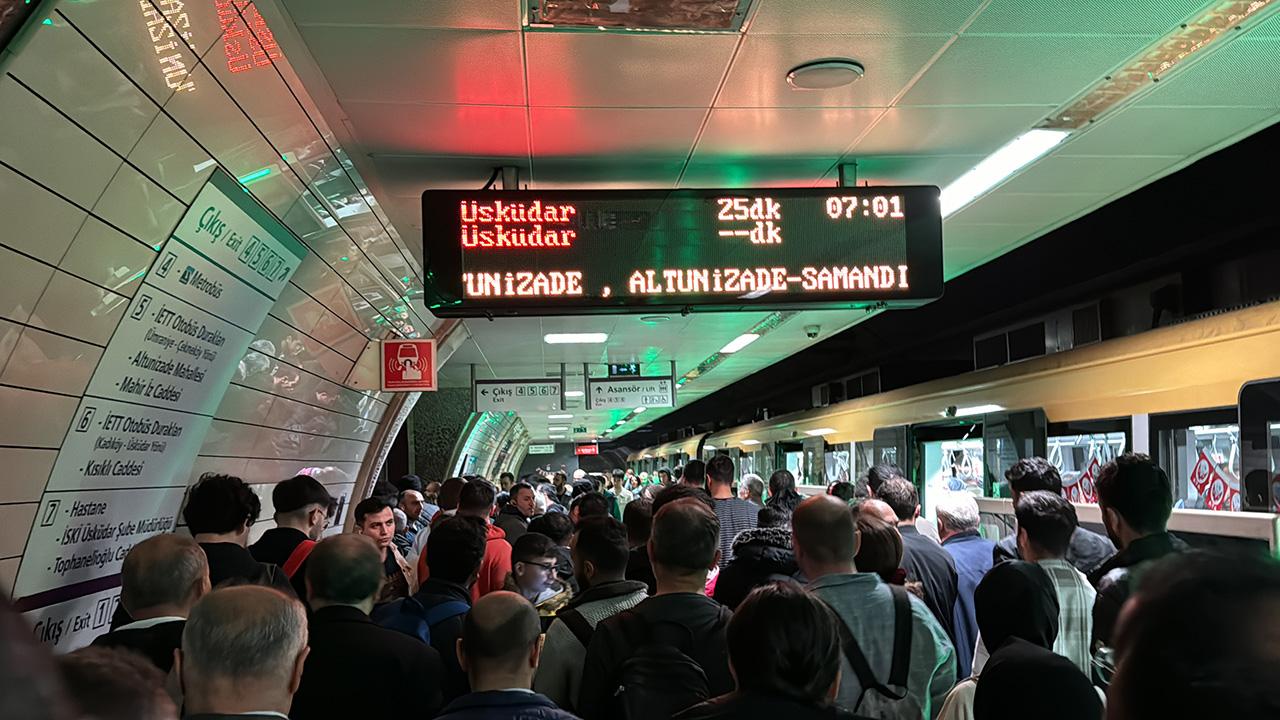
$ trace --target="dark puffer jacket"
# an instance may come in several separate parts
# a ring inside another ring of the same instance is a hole
[[[714,599],[734,610],[753,589],[771,582],[790,580],[798,571],[791,543],[791,531],[786,526],[744,530],[733,541],[733,558],[721,571],[715,587]]]

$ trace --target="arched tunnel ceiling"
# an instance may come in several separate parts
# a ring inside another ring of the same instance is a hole
[[[831,186],[841,163],[857,162],[860,183],[947,185],[1000,146],[1036,125],[1151,49],[1164,46],[1182,26],[1224,3],[1182,0],[1155,3],[1051,2],[1044,0],[932,0],[916,3],[831,0],[754,0],[741,33],[695,34],[559,31],[526,27],[523,2],[275,0],[270,10],[284,15],[276,36],[408,247],[421,253],[420,193],[426,188],[477,188],[496,165],[516,165],[531,188]],[[1178,67],[1008,181],[945,221],[946,277],[954,277],[1280,119],[1280,18],[1266,5]],[[561,362],[580,375],[582,362],[643,362],[647,373],[666,374],[673,359],[682,375],[760,319],[763,313],[687,316],[651,327],[633,316],[580,319],[523,319],[465,322],[469,336],[441,374],[444,385],[468,384],[473,363],[479,377],[558,377]],[[819,324],[824,338],[861,320],[863,313],[807,312],[680,390],[681,407],[808,346],[803,325]],[[830,56],[853,57],[866,67],[866,76],[854,85],[821,93],[793,91],[784,81],[785,71],[802,62]],[[544,332],[569,329],[612,333],[608,345],[551,347],[541,342]],[[577,410],[572,425],[597,435],[619,415]],[[557,424],[533,414],[525,419],[536,440]]]

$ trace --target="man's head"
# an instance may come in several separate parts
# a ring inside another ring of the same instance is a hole
[[[657,471],[660,484],[665,486],[671,484],[672,480],[672,471],[666,468],[662,468]]]
[[[898,521],[897,515],[889,504],[881,500],[874,498],[870,498],[859,503],[856,507],[859,514],[878,518],[891,524],[896,525]]]
[[[769,528],[776,527],[789,528],[791,523],[791,514],[779,508],[773,507],[761,507],[757,512],[757,527],[762,528]]]
[[[1033,457],[1019,460],[1005,472],[1005,478],[1008,484],[1011,497],[1015,502],[1021,493],[1033,491],[1046,491],[1062,495],[1062,483],[1060,474],[1056,467],[1043,458]]]
[[[678,582],[691,581],[705,577],[711,568],[717,565],[720,557],[719,539],[720,524],[714,512],[695,499],[681,499],[661,505],[654,516],[652,534],[648,545],[650,557],[661,591],[664,577],[669,577]]]
[[[1115,544],[1122,549],[1135,539],[1165,531],[1172,509],[1172,487],[1167,474],[1148,455],[1128,453],[1103,466],[1095,484],[1104,524],[1108,534]]]
[[[628,531],[624,524],[608,516],[586,518],[579,524],[571,544],[574,572],[580,586],[585,588],[605,582],[624,579],[629,554]]]
[[[715,504],[709,493],[703,488],[681,484],[677,484],[660,490],[654,495],[652,510],[655,517],[664,505],[684,499],[695,499],[714,513]]]
[[[440,486],[437,497],[437,505],[443,510],[456,510],[458,507],[459,500],[462,489],[466,486],[467,481],[459,477],[452,477],[446,479]]]
[[[310,539],[315,540],[319,538],[336,510],[336,501],[319,481],[310,475],[297,475],[276,484],[272,491],[272,502],[274,510],[274,518],[279,526],[296,528],[307,534]]]
[[[569,517],[575,525],[585,518],[610,514],[610,501],[601,493],[592,491],[575,497],[571,504]]]
[[[901,564],[904,550],[901,535],[896,524],[867,513],[858,513],[855,520],[859,541],[854,560],[857,571],[875,573],[887,582],[896,574]]]
[[[913,484],[902,478],[892,478],[883,482],[876,494],[877,498],[888,504],[893,511],[899,522],[914,522],[919,514],[919,498],[917,490]]]
[[[500,489],[505,491],[509,490],[516,481],[514,474],[507,471],[505,471],[499,474],[498,483]]]
[[[536,512],[535,494],[532,486],[525,482],[518,482],[511,486],[510,495],[511,505],[515,507],[525,519],[532,518]]]
[[[421,492],[410,489],[401,492],[398,506],[405,514],[407,521],[411,523],[417,521],[421,515],[425,501]]]
[[[563,472],[555,472],[552,478],[552,483],[558,490],[564,487],[568,480],[567,475]]]
[[[732,484],[734,477],[734,466],[732,461],[728,455],[721,454],[717,454],[708,461],[706,465],[706,472],[708,479],[712,486],[717,487],[726,487]]]
[[[859,538],[853,516],[847,504],[830,496],[821,495],[808,498],[800,503],[792,517],[793,547],[798,565],[810,580],[838,572],[855,572],[854,559],[858,549]]]
[[[174,534],[162,534],[148,538],[133,546],[124,559],[121,574],[121,603],[132,618],[138,620],[166,616],[186,617],[192,606],[211,589],[206,555],[197,542],[189,536]]]
[[[413,474],[408,474],[401,477],[392,484],[402,493],[407,490],[414,490],[421,493],[424,489],[424,483],[420,476]]]
[[[469,587],[476,581],[486,548],[486,527],[484,521],[476,518],[452,516],[447,517],[432,528],[424,551],[430,578],[450,582]]]
[[[472,478],[462,487],[459,497],[457,509],[457,514],[485,519],[489,518],[492,513],[496,500],[496,488],[488,481],[478,478]]]
[[[1171,718],[1230,718],[1234,720],[1261,720],[1280,716],[1280,634],[1274,619],[1280,616],[1280,564],[1261,553],[1244,556],[1193,552],[1171,555],[1155,564],[1144,576],[1138,590],[1125,607],[1115,634],[1116,673],[1108,691],[1108,712],[1119,720],[1167,720]]]
[[[855,489],[854,484],[846,481],[839,481],[831,484],[828,488],[827,494],[837,498],[847,503],[851,503],[855,498]]]
[[[354,510],[355,522],[355,532],[370,537],[384,553],[391,546],[395,531],[395,518],[392,508],[381,498],[368,498],[358,503]]]
[[[961,533],[977,531],[980,523],[980,513],[976,500],[972,494],[964,491],[950,491],[942,493],[935,508],[938,524],[939,535],[942,540]]]
[[[706,474],[706,465],[702,460],[690,460],[684,467],[681,483],[701,488],[705,488],[707,479]]]
[[[626,477],[626,471],[616,467],[611,474],[611,480],[614,488],[621,488]]]
[[[535,599],[552,585],[556,578],[556,545],[551,539],[544,535],[534,532],[526,532],[516,539],[512,546],[512,576],[520,592],[528,598]]]
[[[878,496],[880,487],[885,481],[895,478],[905,478],[904,474],[898,466],[887,463],[882,463],[869,468],[867,475],[867,481],[868,489],[872,496]]]
[[[86,718],[97,720],[178,720],[178,709],[164,689],[165,676],[156,666],[137,653],[120,648],[90,646],[57,657],[58,665],[69,694],[80,706]]]
[[[540,622],[537,612],[529,601],[515,593],[499,591],[487,594],[478,600],[466,615],[462,635],[458,642],[457,653],[461,666],[468,674],[473,692],[513,688],[530,688],[540,657],[542,642]]]
[[[1011,638],[1015,637],[1046,649],[1051,649],[1058,634],[1059,608],[1056,591],[1052,581],[1045,570],[1033,562],[1007,561],[995,565],[980,581],[974,593],[974,604],[977,624],[988,649],[993,652]]]
[[[736,609],[726,631],[726,643],[736,685],[739,691],[753,691],[794,698],[818,704],[833,700],[838,689],[842,653],[836,623],[840,622],[824,602],[795,583],[765,584],[753,590]]]
[[[565,512],[548,512],[530,521],[528,532],[536,532],[548,536],[558,547],[567,547],[574,529],[573,522]]]
[[[204,596],[193,608],[184,628],[181,648],[174,664],[183,688],[186,710],[189,714],[246,712],[250,710],[287,712],[300,682],[304,662],[308,653],[306,615],[301,603],[273,589],[260,586],[237,586],[215,590]]]
[[[1073,534],[1078,524],[1077,514],[1074,506],[1060,495],[1047,491],[1030,491],[1021,493],[1015,504],[1015,513],[1017,521],[1017,541],[1021,556],[1029,560],[1060,559],[1065,557]]]
[[[187,503],[183,510],[183,517],[193,535],[214,535],[223,536],[220,540],[235,542],[244,545],[248,539],[249,528],[257,519],[261,510],[261,501],[249,486],[240,478],[228,475],[205,473],[188,492]]]
[[[441,490],[442,483],[438,481],[431,481],[426,483],[423,489],[423,495],[426,502],[438,505],[439,494]]]
[[[652,528],[652,501],[644,498],[637,498],[626,505],[623,511],[623,523],[626,529],[629,547],[633,548],[642,546],[648,542]]]
[[[746,473],[741,479],[739,487],[739,498],[751,501],[757,504],[762,504],[764,485],[763,479],[757,474],[753,473]]]
[[[328,538],[316,545],[308,557],[306,579],[309,599],[313,609],[330,605],[344,605],[358,607],[367,612],[371,611],[374,600],[384,582],[383,551],[367,536],[345,534]]]

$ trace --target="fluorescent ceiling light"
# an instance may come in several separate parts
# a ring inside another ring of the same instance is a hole
[[[609,336],[607,333],[549,333],[544,335],[544,341],[548,344],[598,344],[606,342]]]
[[[570,419],[575,416],[572,414],[551,414],[546,417],[550,420],[559,420]]]
[[[961,209],[1019,170],[1044,155],[1064,140],[1070,133],[1065,130],[1033,129],[1019,136],[997,150],[942,190],[941,197],[941,215],[946,217]]]
[[[620,426],[626,423],[626,419],[621,419],[615,423],[615,427]]]
[[[725,354],[729,354],[737,352],[759,339],[760,335],[753,333],[744,333],[728,343],[719,352]]]
[[[554,439],[552,440],[561,439],[565,439],[566,436],[557,434],[552,434],[554,435],[548,435],[548,439]]]
[[[751,439],[741,441],[740,445],[750,446],[761,445],[760,441]]]
[[[581,397],[584,395],[584,391],[573,390],[565,391],[565,398],[572,398]]]
[[[705,450],[709,450],[713,451],[718,450],[718,448],[714,446],[708,445],[704,445],[703,448]]]
[[[958,408],[955,411],[953,416],[944,410],[941,414],[944,416],[960,417],[997,412],[1005,410],[1003,406],[992,404],[986,404],[977,406]]]
[[[822,436],[835,433],[836,431],[834,428],[825,427],[805,431],[806,434],[812,437]]]
[[[634,408],[633,412],[634,414],[638,414],[646,411],[648,407],[642,406]]]
[[[566,426],[556,426],[554,427],[548,427],[548,432],[557,432],[568,431],[569,428]]]

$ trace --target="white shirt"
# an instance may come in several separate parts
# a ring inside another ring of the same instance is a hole
[[[149,628],[159,624],[176,621],[185,621],[186,618],[178,616],[162,616],[158,617],[134,621],[127,624],[123,625],[115,630],[118,631]]]

